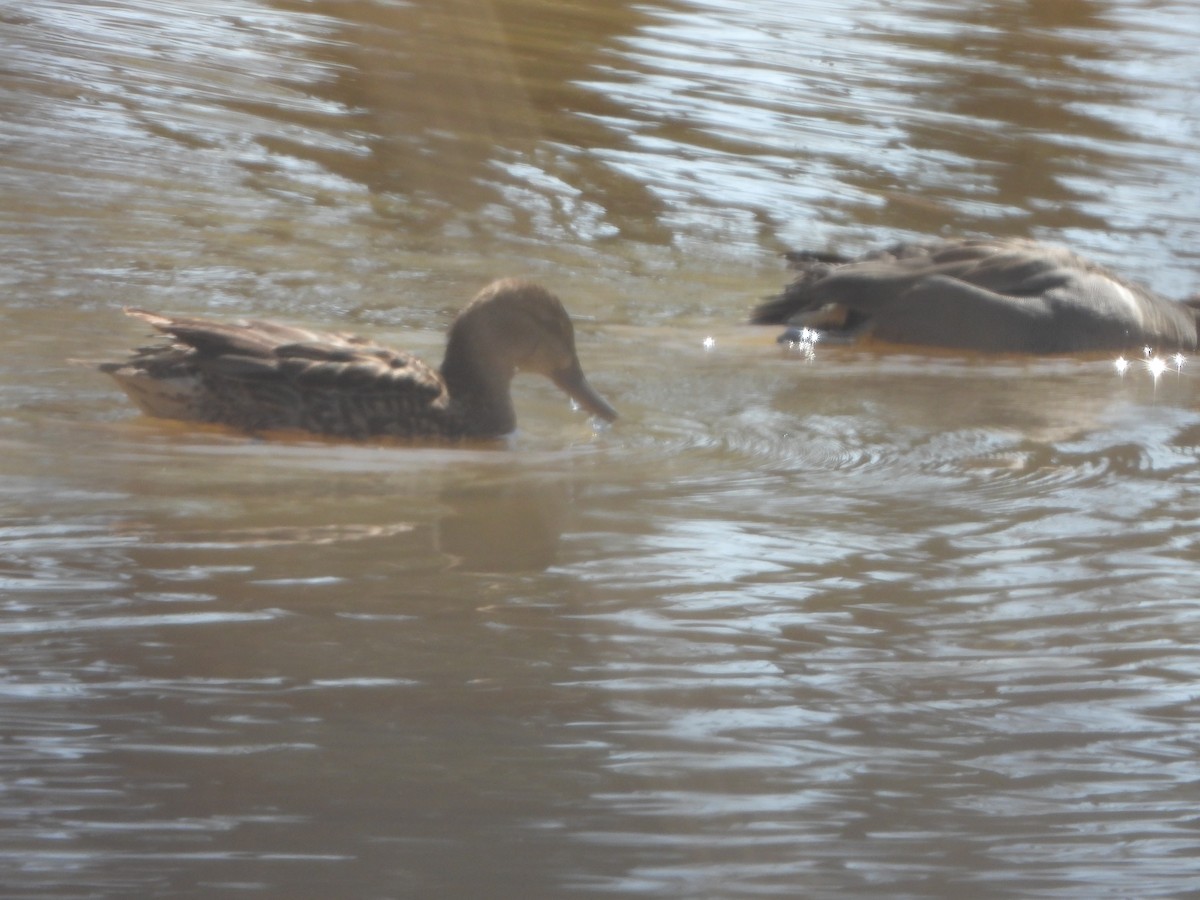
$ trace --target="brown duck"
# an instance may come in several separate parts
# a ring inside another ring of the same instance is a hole
[[[1047,354],[1151,348],[1161,351],[1197,348],[1200,295],[1184,301],[1170,300],[1123,279],[1064,248],[1023,240],[962,239],[898,245],[854,258],[804,252],[787,255],[797,274],[791,285],[753,311],[752,323],[808,326],[836,337],[999,353]],[[793,328],[780,341],[796,338]]]
[[[483,289],[457,316],[450,328],[443,365],[437,371],[411,355],[388,349],[356,336],[319,332],[266,321],[217,322],[196,318],[170,317],[140,310],[126,310],[172,338],[169,342],[138,349],[126,361],[101,363],[136,404],[149,416],[223,424],[247,431],[298,429],[325,435],[358,438],[379,435],[452,438],[501,436],[516,428],[509,384],[518,370],[544,374],[588,412],[610,422],[618,413],[588,384],[576,354],[573,325],[558,298],[535,283],[502,279]]]

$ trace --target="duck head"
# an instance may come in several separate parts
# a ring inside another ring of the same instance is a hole
[[[501,392],[509,409],[508,390],[512,377],[518,372],[533,372],[547,377],[584,409],[605,421],[615,421],[618,412],[587,382],[576,352],[573,325],[563,306],[556,296],[539,285],[515,279],[504,279],[486,286],[459,314],[451,326],[442,373],[454,395],[489,393],[498,404]]]

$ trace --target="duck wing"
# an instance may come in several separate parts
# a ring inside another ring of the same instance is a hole
[[[963,240],[900,244],[852,258],[804,251],[786,254],[790,265],[798,274],[782,293],[767,300],[752,311],[751,322],[758,324],[783,324],[803,313],[814,312],[836,304],[840,309],[847,329],[858,325],[915,289],[933,282],[941,291],[962,291],[964,296],[976,300],[984,291],[1002,297],[1037,297],[1068,279],[1072,270],[1086,268],[1086,262],[1068,251],[1024,241]]]
[[[171,342],[138,349],[127,361],[102,365],[149,415],[217,422],[245,429],[298,428],[335,435],[418,434],[437,432],[449,399],[441,375],[419,359],[352,335],[322,332],[261,320],[221,322],[129,309],[127,313],[151,324],[155,329],[173,338]]]
[[[435,398],[444,389],[436,371],[412,355],[386,348],[354,335],[311,330],[266,320],[215,321],[198,318],[166,316],[144,310],[130,309],[125,312],[143,320],[174,339],[173,343],[138,350],[140,360],[158,358],[186,365],[214,376],[245,379],[284,379],[314,388],[376,389],[387,390],[409,380]]]

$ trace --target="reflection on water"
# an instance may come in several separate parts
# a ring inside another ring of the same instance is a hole
[[[825,346],[793,354],[741,319],[787,278],[776,251],[803,243],[852,250],[917,234],[983,231],[1061,240],[1170,295],[1196,289],[1196,16],[1189,2],[814,3],[665,0],[652,4],[295,2],[45,3],[0,12],[1,211],[0,498],[0,878],[19,896],[658,896],[1184,896],[1200,885],[1193,785],[1197,781],[1200,417],[1193,360],[1155,374],[1140,360],[988,360]],[[623,420],[597,433],[548,384],[516,382],[520,433],[499,447],[454,449],[259,439],[138,417],[105,379],[67,360],[109,356],[140,338],[116,309],[123,303],[183,312],[272,315],[375,336],[436,359],[450,312],[494,274],[543,278],[577,315],[580,354]]]

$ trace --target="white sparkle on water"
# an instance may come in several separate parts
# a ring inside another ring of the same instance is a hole
[[[1187,358],[1181,353],[1175,353],[1168,357],[1158,357],[1152,347],[1143,347],[1142,367],[1149,373],[1156,383],[1169,367],[1173,367],[1177,374],[1181,374],[1183,368],[1187,362]],[[1123,357],[1118,357],[1113,363],[1118,375],[1124,375],[1129,370],[1131,363]]]
[[[808,360],[815,359],[815,346],[821,337],[821,332],[805,327],[795,333],[795,337],[786,341],[786,347],[791,351],[798,353]]]

